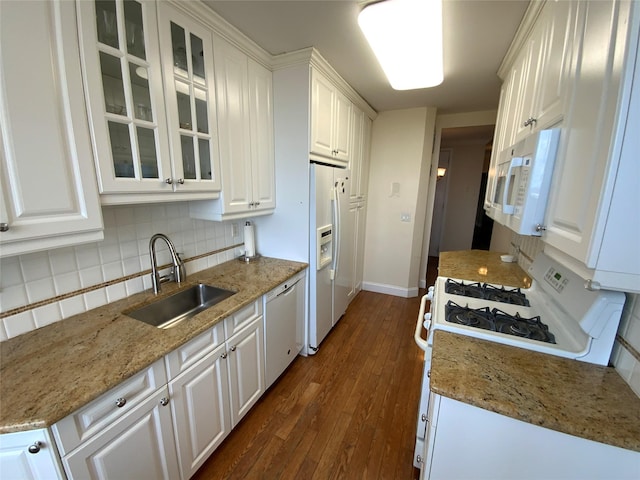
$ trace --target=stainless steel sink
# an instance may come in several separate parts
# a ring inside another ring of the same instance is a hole
[[[203,284],[197,284],[187,289],[138,309],[125,313],[126,315],[156,327],[165,329],[170,328],[202,311],[215,305],[225,299],[235,294],[236,292],[223,289]]]

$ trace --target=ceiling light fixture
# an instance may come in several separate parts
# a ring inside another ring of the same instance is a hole
[[[358,17],[358,23],[377,58],[392,87],[397,90],[407,90],[432,87],[440,84],[443,80],[442,13],[442,0],[386,0],[366,5]]]

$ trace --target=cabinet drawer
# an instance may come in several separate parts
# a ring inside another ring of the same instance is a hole
[[[170,353],[165,356],[168,379],[171,380],[194,364],[224,342],[224,331],[223,322],[220,322],[211,328]]]
[[[168,382],[162,358],[143,371],[124,381],[116,387],[102,395],[87,405],[53,425],[52,429],[61,454],[65,455],[92,436],[105,428],[118,418],[132,409],[160,387]]]
[[[262,298],[261,297],[253,303],[245,307],[226,319],[224,323],[225,327],[225,336],[227,339],[235,333],[242,329],[252,321],[260,317],[263,311]]]

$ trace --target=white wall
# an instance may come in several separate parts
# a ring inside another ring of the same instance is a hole
[[[449,176],[445,212],[443,221],[440,251],[451,251],[471,249],[473,237],[479,191],[485,152],[485,143],[477,143],[470,145],[445,145],[452,150],[447,176]]]
[[[424,227],[428,174],[430,165],[435,116],[435,109],[425,107],[384,112],[380,113],[373,123],[372,134],[366,234],[364,276],[363,289],[409,297],[417,295],[422,239]],[[409,214],[410,222],[401,221],[401,214]],[[398,184],[398,193],[392,194],[393,183]]]
[[[211,222],[191,219],[188,215],[188,204],[184,202],[152,205],[103,207],[104,228],[104,241],[0,259],[0,341],[13,337],[151,288],[150,275],[144,271],[150,269],[149,242],[151,236],[156,233],[167,234],[184,260],[190,260],[186,264],[188,274],[223,263],[243,253],[233,245],[242,244],[243,228],[238,228],[238,235],[234,237],[231,222]],[[156,243],[158,264],[170,264],[170,257],[164,243],[160,241]]]

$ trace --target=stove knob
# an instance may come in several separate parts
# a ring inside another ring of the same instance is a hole
[[[423,325],[425,329],[425,330],[429,331],[431,323],[431,312],[430,314],[429,312],[424,314],[424,320]]]
[[[428,288],[428,292],[427,292],[426,296],[429,301],[431,301],[433,300],[434,292],[434,287],[432,286]]]

